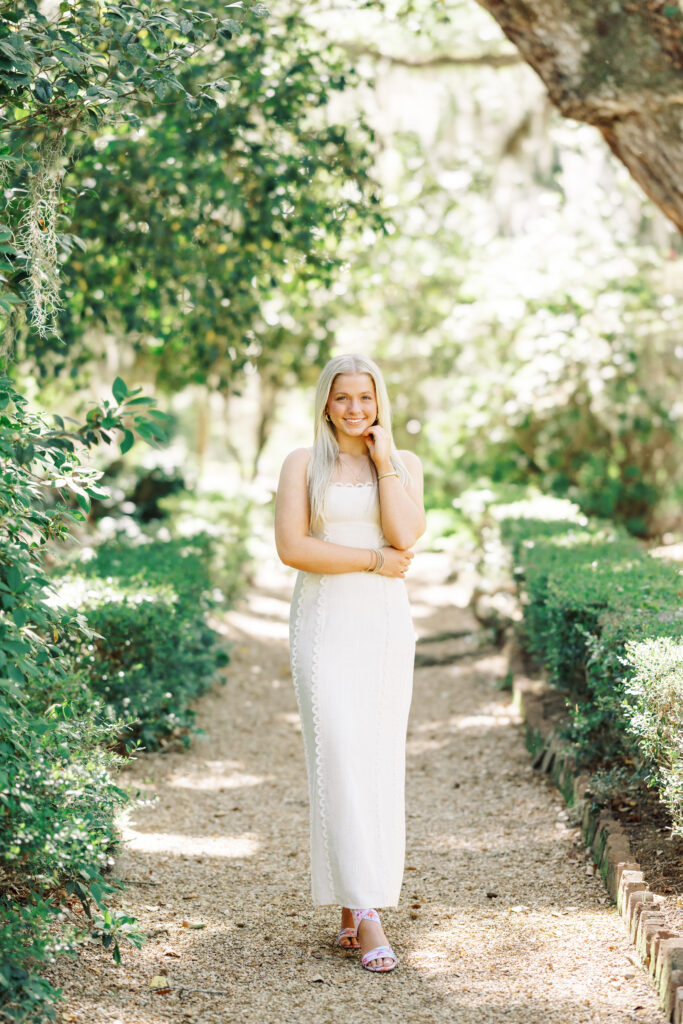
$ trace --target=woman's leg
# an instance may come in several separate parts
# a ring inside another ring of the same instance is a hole
[[[364,918],[358,926],[357,933],[361,949],[361,954],[363,955],[370,950],[383,945],[390,945],[380,922],[376,920]],[[381,957],[368,962],[369,967],[391,966],[394,961],[388,957]]]
[[[381,945],[389,945],[388,940],[380,922],[366,918],[361,921],[357,931],[359,941],[350,937],[342,938],[341,943],[344,948],[360,948],[362,954]],[[354,928],[354,923],[350,908],[342,907],[341,928]],[[390,957],[381,957],[368,962],[372,967],[389,966],[394,962]]]
[[[341,911],[341,929],[354,928],[354,923],[350,908],[343,907],[342,906]],[[340,943],[343,948],[355,949],[359,948],[360,945],[356,938],[346,936],[341,939]]]

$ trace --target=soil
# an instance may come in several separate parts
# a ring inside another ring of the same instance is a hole
[[[610,802],[610,809],[615,818],[620,821],[628,835],[632,850],[652,891],[665,897],[658,907],[671,927],[683,933],[683,836],[672,835],[671,820],[665,808],[652,790],[645,790],[625,799],[617,797]]]

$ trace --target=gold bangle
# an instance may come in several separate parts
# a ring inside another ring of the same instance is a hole
[[[398,478],[398,472],[394,470],[394,471],[389,472],[378,475],[378,480],[380,480],[384,477],[391,476],[397,476]]]
[[[370,564],[365,570],[367,572],[372,572],[375,570],[377,563],[377,553],[376,549],[368,549],[371,553],[371,557]],[[374,559],[372,556],[374,554]]]

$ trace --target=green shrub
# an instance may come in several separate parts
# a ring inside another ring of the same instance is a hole
[[[571,724],[568,732],[587,762],[606,762],[615,757],[629,758],[658,789],[672,816],[675,829],[683,832],[683,715],[680,710],[683,691],[683,576],[676,565],[650,556],[645,547],[615,524],[586,518],[575,505],[547,497],[497,504],[495,492],[487,491],[484,502],[463,498],[463,507],[476,508],[484,549],[495,531],[510,555],[509,566],[518,583],[523,613],[521,634],[528,651],[546,668],[550,682],[567,689]]]
[[[139,946],[143,937],[134,927],[135,919],[107,908],[105,899],[121,886],[102,877],[113,865],[113,853],[119,841],[114,819],[117,809],[128,802],[129,796],[113,782],[114,773],[125,759],[108,749],[110,739],[121,729],[122,722],[106,720],[101,702],[89,701],[86,709],[72,700],[53,705],[40,715],[31,713],[16,683],[3,682],[0,699],[0,854],[2,881],[0,896],[0,981],[3,1013],[15,1021],[41,1020],[54,1015],[50,1004],[59,992],[36,973],[39,963],[59,953],[74,953],[75,945],[85,934],[99,935],[107,947],[113,942],[114,959],[120,960],[119,939],[122,935]],[[83,929],[70,926],[60,908],[78,900],[85,912]],[[103,916],[92,916],[96,906]]]
[[[657,786],[659,793],[671,816],[675,832],[683,835],[683,639],[675,640],[667,635],[640,641],[626,642],[623,662],[628,672],[625,688],[624,710],[628,721],[628,729],[651,766],[650,782]]]
[[[68,433],[59,416],[51,429],[42,417],[31,412],[9,378],[0,375],[0,702],[0,1016],[14,1022],[52,1019],[59,992],[40,976],[40,962],[59,952],[72,952],[82,930],[69,924],[63,909],[76,899],[84,909],[85,932],[95,936],[120,960],[119,937],[143,941],[132,917],[111,911],[106,901],[117,885],[103,877],[118,839],[113,820],[116,808],[129,799],[111,780],[122,759],[110,749],[113,736],[124,726],[92,695],[68,653],[71,645],[92,640],[85,618],[71,609],[54,606],[50,600],[50,582],[43,563],[46,543],[67,537],[69,520],[83,521],[100,474],[81,465],[77,446],[88,447],[128,424],[127,402],[139,432],[145,419],[133,413],[138,401],[119,378],[115,384],[115,401],[89,410],[85,425]],[[80,509],[69,509],[64,492],[77,498]]]
[[[79,607],[95,637],[71,645],[71,655],[90,691],[105,702],[110,718],[122,717],[128,721],[119,741],[140,740],[147,749],[158,746],[161,738],[172,733],[188,745],[196,714],[190,704],[214,682],[217,670],[229,661],[228,650],[220,635],[207,621],[207,613],[218,606],[224,606],[243,584],[246,550],[239,540],[233,542],[230,570],[221,562],[221,572],[215,573],[219,539],[200,532],[191,537],[171,537],[166,527],[163,540],[142,532],[130,539],[120,530],[116,537],[100,544],[87,562],[64,567],[54,576],[58,601]],[[229,594],[213,584],[218,576]],[[223,523],[223,534],[230,533],[228,522]]]

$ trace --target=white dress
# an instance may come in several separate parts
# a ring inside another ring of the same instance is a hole
[[[319,574],[301,571],[297,575],[290,611],[290,661],[302,728],[309,787],[311,879],[314,905],[335,904],[352,908],[398,906],[405,859],[405,751],[407,724],[412,694],[415,638],[405,580],[366,572]],[[325,496],[325,528],[315,536],[346,546],[376,548],[387,544],[380,521],[377,481],[360,484],[330,483]]]

